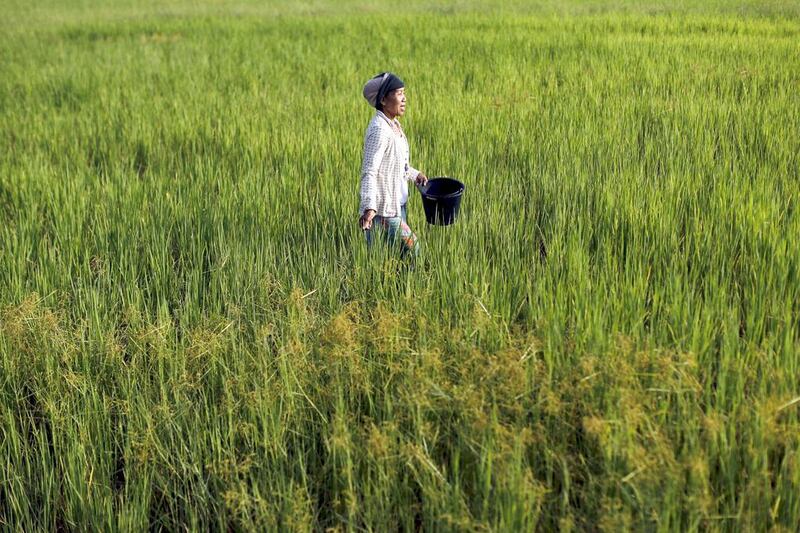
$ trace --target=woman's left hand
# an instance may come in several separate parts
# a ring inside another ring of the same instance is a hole
[[[418,185],[422,185],[422,186],[426,185],[428,181],[428,177],[422,172],[421,173],[420,171],[415,179],[416,184]]]

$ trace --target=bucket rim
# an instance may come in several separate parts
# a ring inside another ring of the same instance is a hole
[[[428,183],[434,180],[441,179],[452,181],[457,183],[459,187],[456,191],[450,193],[438,195],[431,195],[427,193],[428,184],[423,187],[419,187],[420,193],[424,196],[433,200],[438,199],[445,199],[460,195],[464,193],[466,187],[465,187],[464,183],[457,179],[447,176],[437,176],[435,177],[429,178]]]

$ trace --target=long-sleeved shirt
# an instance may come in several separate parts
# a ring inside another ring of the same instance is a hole
[[[409,165],[409,145],[397,119],[391,120],[381,111],[377,111],[367,127],[364,143],[364,157],[361,171],[360,210],[361,214],[370,209],[374,209],[377,216],[388,217],[400,216],[400,208],[408,199],[408,181],[415,179],[420,172]]]

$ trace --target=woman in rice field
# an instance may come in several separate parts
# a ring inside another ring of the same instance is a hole
[[[360,204],[360,224],[365,233],[369,246],[376,237],[384,239],[391,246],[399,245],[403,256],[417,256],[419,249],[418,239],[407,224],[406,205],[408,197],[408,181],[414,181],[422,186],[429,180],[425,174],[410,166],[408,141],[398,120],[405,113],[406,99],[403,81],[393,74],[386,72],[376,76],[366,83],[363,89],[363,96],[376,111],[368,126],[365,134],[363,163],[361,171]]]

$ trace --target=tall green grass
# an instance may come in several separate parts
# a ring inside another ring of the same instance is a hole
[[[636,2],[452,4],[413,2],[403,9],[380,3],[162,3],[130,2],[8,3],[0,45],[0,525],[11,530],[90,529],[433,530],[796,530],[800,517],[800,99],[800,13],[794,3],[640,4]],[[359,94],[364,80],[387,68],[406,81],[410,107],[404,121],[415,164],[430,176],[453,175],[468,185],[460,219],[448,228],[425,226],[419,195],[411,195],[410,220],[424,247],[413,272],[387,249],[368,253],[356,220],[363,131],[372,114]]]

